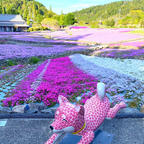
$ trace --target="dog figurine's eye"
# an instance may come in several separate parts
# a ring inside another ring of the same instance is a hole
[[[64,114],[62,116],[63,120],[67,122],[66,117]]]
[[[67,122],[67,120],[65,119],[62,120]]]

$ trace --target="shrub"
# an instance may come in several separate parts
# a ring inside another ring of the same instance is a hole
[[[35,64],[39,62],[41,60],[39,58],[35,57],[31,57],[29,60],[30,65],[31,64]]]
[[[106,20],[104,23],[104,25],[112,27],[116,24],[115,23],[114,19],[110,19],[112,20]]]
[[[16,61],[8,60],[7,62],[7,66],[10,66],[17,65]]]
[[[91,28],[99,28],[99,26],[98,22],[92,22],[89,24]]]
[[[32,25],[33,26],[29,28],[28,31],[28,32],[35,31],[50,30],[46,27],[43,27],[41,24],[35,23]]]

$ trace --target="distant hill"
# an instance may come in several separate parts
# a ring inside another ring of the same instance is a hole
[[[104,21],[108,19],[114,19],[116,21],[120,20],[122,17],[122,19],[126,17],[131,17],[132,11],[140,10],[141,13],[141,15],[144,10],[144,0],[133,0],[129,1],[123,1],[115,2],[103,5],[95,6],[90,7],[79,11],[77,11],[73,13],[77,19],[78,22],[82,21],[86,23],[88,23],[94,21]]]
[[[40,23],[44,18],[49,17],[53,17],[51,16],[56,15],[52,10],[48,10],[45,6],[38,2],[34,0],[1,0],[0,3],[0,13],[3,14],[20,14],[29,24],[31,20],[34,22]]]

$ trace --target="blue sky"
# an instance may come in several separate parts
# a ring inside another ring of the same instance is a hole
[[[80,10],[84,8],[90,7],[91,6],[100,5],[116,1],[121,1],[119,0],[35,0],[39,2],[40,2],[44,5],[49,9],[50,5],[51,6],[53,11],[58,14],[62,13],[60,12],[63,11],[63,13],[74,12],[72,11]]]

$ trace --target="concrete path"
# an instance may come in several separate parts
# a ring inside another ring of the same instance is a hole
[[[51,134],[49,127],[53,120],[54,119],[38,118],[40,119],[33,118],[35,119],[27,119],[29,118],[22,119],[18,118],[16,119],[0,119],[0,144],[44,144],[44,142],[48,139]],[[114,135],[113,139],[112,144],[144,144],[144,118],[126,118],[118,119],[116,118],[112,120],[105,120],[103,124],[101,125],[100,129],[101,129],[110,133]],[[4,125],[6,126],[1,126]]]

